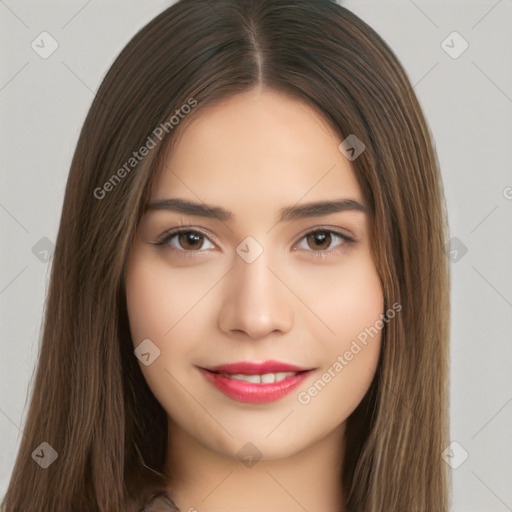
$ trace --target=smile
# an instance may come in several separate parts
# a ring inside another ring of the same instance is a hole
[[[296,375],[296,372],[280,372],[278,373],[268,373],[261,375],[257,374],[253,375],[235,374],[230,374],[222,373],[221,375],[225,377],[237,380],[243,380],[243,381],[257,384],[266,383],[264,384],[270,383],[279,382],[289,377]]]
[[[313,370],[307,370],[291,365],[269,361],[265,363],[238,363],[220,366],[211,369],[199,368],[206,380],[225,395],[236,401],[250,403],[266,403],[275,401],[285,396],[298,386],[310,375]],[[269,372],[271,366],[274,371]]]

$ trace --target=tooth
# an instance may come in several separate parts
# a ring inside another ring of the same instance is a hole
[[[245,380],[251,383],[261,383],[261,376],[259,375],[247,375],[244,380]]]
[[[242,374],[225,374],[227,377],[238,380],[245,380],[245,378],[246,376]]]
[[[261,383],[261,379],[259,375],[254,375],[234,374],[222,374],[225,376],[232,379],[246,381],[246,382],[255,383]]]
[[[225,377],[257,384],[262,383],[271,383],[278,382],[287,378],[291,376],[295,375],[295,372],[279,372],[275,373],[269,373],[261,375],[230,374],[220,373]]]

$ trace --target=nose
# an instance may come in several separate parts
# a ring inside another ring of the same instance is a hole
[[[237,256],[234,259],[233,267],[227,276],[220,307],[218,323],[221,330],[227,333],[244,333],[252,339],[260,339],[275,331],[283,333],[289,331],[292,327],[294,318],[293,303],[293,295],[286,285],[286,279],[278,274],[281,274],[270,266],[265,251],[254,261],[250,264]]]

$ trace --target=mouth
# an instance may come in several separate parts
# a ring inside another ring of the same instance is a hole
[[[199,369],[207,381],[227,396],[239,402],[258,403],[265,403],[275,401],[286,395],[294,389],[312,373],[315,369],[307,369],[286,363],[274,361],[267,361],[262,363],[242,362],[217,366],[210,369],[204,367]]]

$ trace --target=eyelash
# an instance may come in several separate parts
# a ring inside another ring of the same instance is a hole
[[[306,238],[310,235],[318,233],[327,233],[331,235],[333,234],[343,239],[344,243],[340,244],[333,249],[316,251],[312,250],[305,251],[313,253],[315,258],[323,259],[342,250],[345,245],[355,243],[355,239],[341,232],[327,228],[319,227],[305,233],[299,240],[299,242]],[[163,248],[172,238],[182,233],[193,233],[201,235],[211,241],[209,235],[199,229],[192,229],[194,226],[182,226],[184,227],[170,229],[164,233],[158,242],[153,242],[153,245],[159,246]],[[187,250],[170,247],[171,250],[182,252],[184,257],[190,257],[195,258],[198,252],[204,252],[204,250]]]

